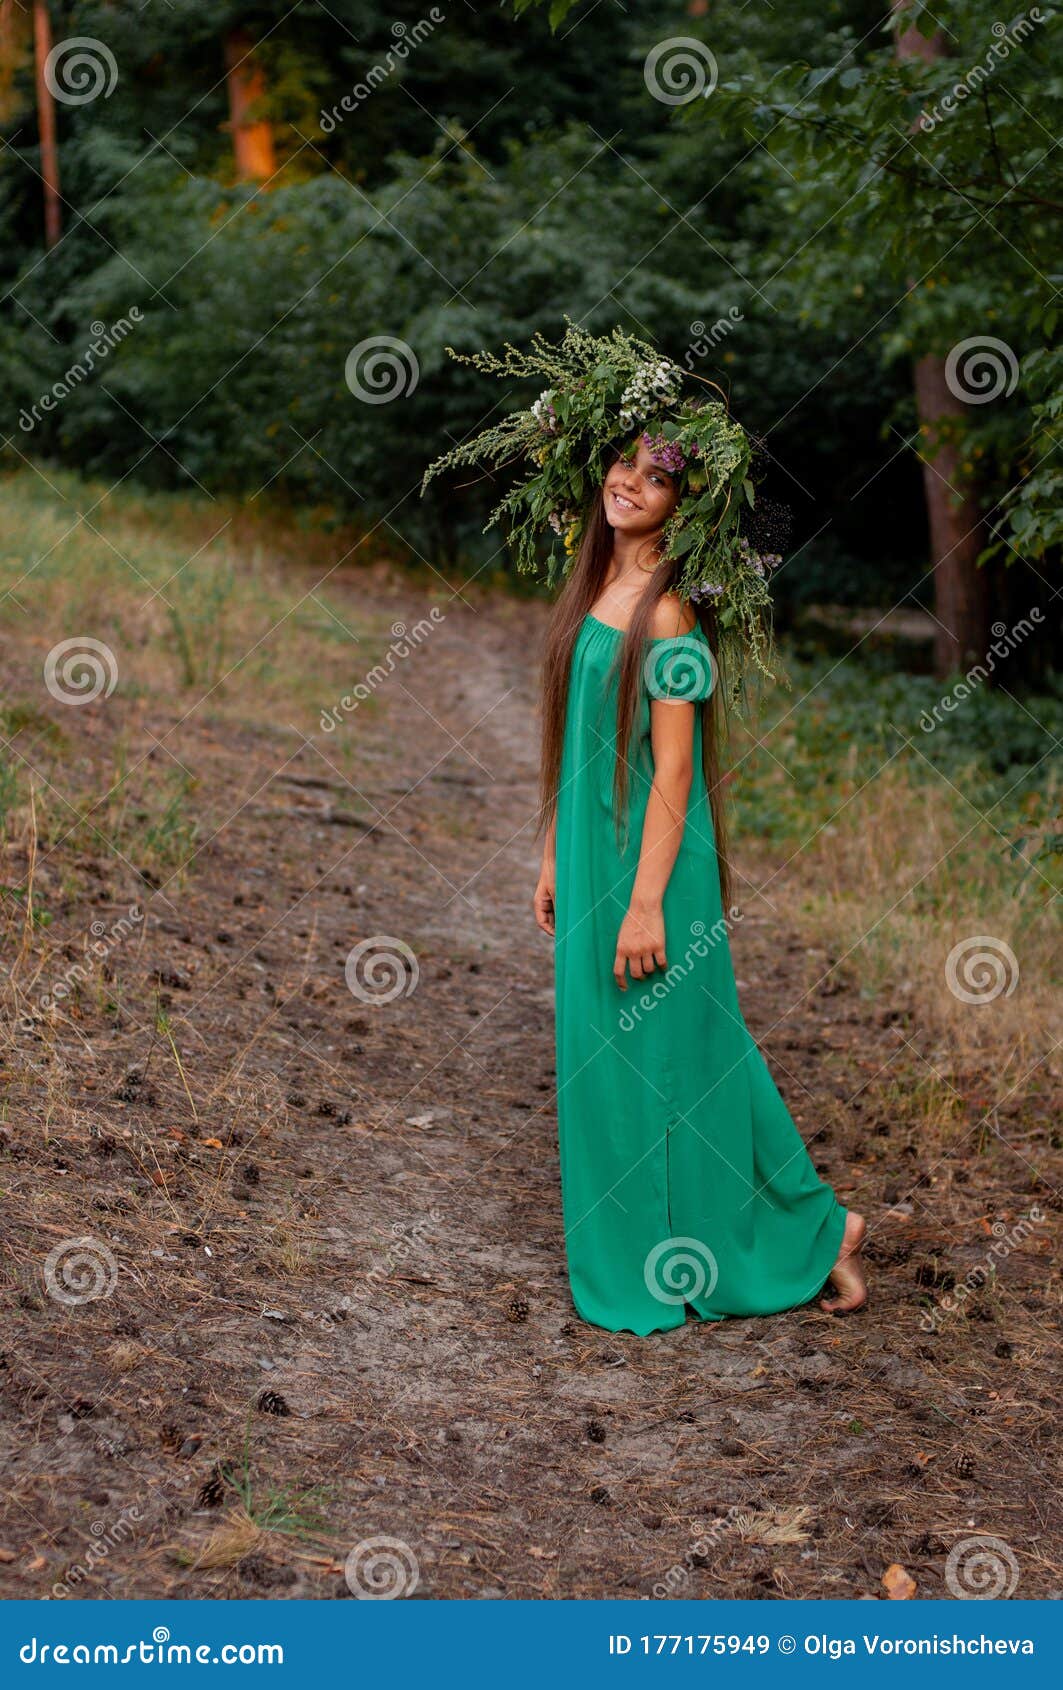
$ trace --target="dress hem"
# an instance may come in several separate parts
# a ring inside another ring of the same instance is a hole
[[[835,1265],[843,1237],[848,1211],[839,1203],[830,1226],[825,1232],[825,1238],[829,1239],[836,1233],[829,1260],[821,1276],[817,1275],[815,1282],[805,1297],[776,1306],[722,1311],[706,1311],[699,1309],[696,1303],[684,1303],[679,1320],[643,1327],[624,1322],[612,1324],[596,1320],[585,1314],[573,1296],[573,1307],[581,1320],[597,1329],[614,1333],[626,1332],[641,1337],[678,1330],[683,1326],[692,1323],[687,1311],[692,1310],[698,1324],[715,1324],[726,1320],[768,1318],[804,1307],[813,1300],[828,1280],[831,1268]]]

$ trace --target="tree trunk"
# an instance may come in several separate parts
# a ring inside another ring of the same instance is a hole
[[[46,0],[34,0],[34,31],[36,82],[41,173],[43,188],[45,243],[50,249],[59,243],[62,229],[60,187],[54,98],[45,78],[45,65],[52,46],[50,18]]]
[[[28,39],[32,37],[32,18],[20,4],[16,11],[16,0],[0,0],[0,127],[15,127],[14,120],[20,109],[16,80],[23,58],[25,26],[29,25]]]
[[[917,361],[914,374],[917,409],[926,450],[922,455],[931,560],[934,573],[934,613],[938,623],[935,641],[935,671],[942,679],[984,656],[989,642],[989,600],[986,573],[976,563],[985,543],[984,523],[976,498],[960,486],[960,452],[949,436],[962,437],[963,406],[946,385],[944,358],[931,354]],[[897,36],[897,57],[933,60],[947,56],[942,34],[927,38],[914,25]],[[892,0],[895,14],[908,9],[909,0]],[[947,436],[945,445],[938,445],[943,425]]]
[[[931,554],[934,570],[934,611],[938,624],[935,637],[935,672],[942,678],[967,668],[986,654],[989,640],[988,584],[985,570],[978,567],[977,560],[986,540],[979,506],[969,494],[954,495],[949,484],[958,485],[961,455],[956,445],[948,441],[924,460],[923,471]],[[952,421],[963,411],[946,384],[944,360],[936,356],[920,358],[915,367],[915,392],[921,425],[928,430],[931,445],[942,421]]]
[[[266,181],[275,174],[275,158],[271,123],[265,119],[249,117],[249,111],[266,96],[265,72],[254,57],[254,44],[246,31],[234,28],[224,41],[230,116],[237,179],[244,181]]]

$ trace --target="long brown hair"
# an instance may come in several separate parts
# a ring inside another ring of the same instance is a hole
[[[582,625],[605,585],[612,557],[613,539],[600,488],[588,509],[576,558],[554,608],[547,635],[542,672],[542,731],[540,773],[540,827],[547,827],[555,815],[560,781],[568,689],[573,653]],[[679,562],[663,557],[652,574],[626,631],[619,660],[617,708],[617,755],[614,776],[614,810],[618,821],[626,811],[630,780],[632,742],[641,689],[645,641],[650,635],[656,604],[675,587]],[[720,764],[724,727],[723,685],[717,672],[717,683],[708,699],[699,704],[702,728],[702,762],[713,822],[723,913],[730,910],[731,880],[727,847],[727,826]],[[692,606],[718,665],[718,644],[715,608],[709,605]]]

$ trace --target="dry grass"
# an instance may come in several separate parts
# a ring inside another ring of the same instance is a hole
[[[813,1510],[805,1505],[791,1508],[776,1508],[735,1515],[732,1527],[744,1542],[769,1546],[804,1543],[809,1540],[810,1533],[808,1529],[814,1518]]]
[[[1063,1066],[1059,1060],[1060,857],[1017,864],[1010,848],[1016,831],[966,801],[961,788],[931,781],[903,754],[878,773],[875,764],[848,770],[831,797],[829,821],[820,813],[792,832],[781,869],[777,845],[767,851],[748,834],[738,840],[739,861],[748,881],[739,899],[799,934],[809,948],[808,997],[855,989],[879,1017],[893,1021],[904,1035],[917,1036],[922,1070],[914,1087],[906,1081],[904,1110],[898,1110],[891,1073],[877,1085],[886,1111],[907,1114],[913,1106],[931,1141],[945,1148],[964,1127],[965,1104],[973,1102],[987,1120],[1057,1086]],[[1049,767],[1037,806],[1051,815],[1058,807],[1059,775]],[[760,764],[756,778],[780,783],[787,777]],[[1045,831],[1058,835],[1058,819]]]
[[[237,504],[107,493],[68,474],[49,472],[45,481],[23,470],[4,481],[7,549],[0,563],[0,627],[17,637],[27,665],[10,678],[0,722],[0,823],[11,851],[35,839],[43,849],[69,842],[71,852],[105,859],[111,851],[158,884],[185,873],[224,818],[204,810],[197,775],[181,758],[181,725],[286,724],[295,754],[303,736],[321,738],[319,719],[378,659],[392,632],[369,595],[355,613],[330,599],[329,577],[356,568],[370,589],[380,589],[393,565],[375,536],[371,563],[354,531],[323,532]],[[107,739],[72,750],[71,707],[52,701],[41,682],[45,659],[58,642],[88,636],[114,653],[116,682]],[[370,695],[358,707],[371,716],[378,706]],[[445,584],[436,576],[435,595],[447,599]],[[51,875],[43,891],[58,889]]]

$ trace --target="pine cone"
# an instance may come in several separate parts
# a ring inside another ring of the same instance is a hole
[[[505,1312],[507,1320],[519,1324],[527,1319],[529,1311],[529,1306],[526,1298],[521,1295],[516,1295],[508,1301]]]
[[[600,1444],[605,1442],[606,1438],[606,1432],[605,1428],[601,1422],[597,1420],[591,1420],[586,1427],[586,1434],[590,1441]]]
[[[197,1494],[196,1502],[199,1507],[212,1508],[220,1506],[224,1498],[225,1492],[225,1481],[220,1466],[215,1465],[210,1474],[201,1486]]]
[[[277,1416],[289,1416],[291,1411],[285,1399],[277,1392],[271,1389],[265,1389],[259,1397],[256,1406],[260,1412]]]
[[[969,1477],[975,1472],[975,1463],[973,1458],[968,1452],[961,1452],[957,1458],[955,1465],[957,1474],[964,1479]]]

